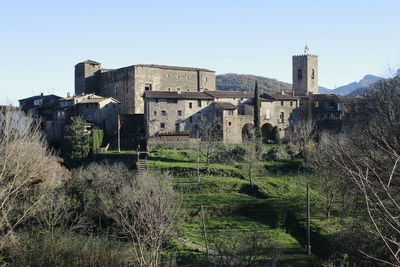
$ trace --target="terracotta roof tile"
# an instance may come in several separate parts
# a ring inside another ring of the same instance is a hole
[[[203,92],[187,92],[167,91],[146,91],[144,95],[145,95],[146,98],[161,98],[168,99],[166,98],[187,99],[201,99],[212,100],[213,98],[205,93]]]
[[[215,102],[215,104],[219,106],[223,109],[229,110],[233,110],[238,108],[237,106],[232,104],[233,103],[225,102]]]

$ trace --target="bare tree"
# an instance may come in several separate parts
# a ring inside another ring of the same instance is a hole
[[[231,231],[223,235],[214,232],[211,236],[211,244],[217,253],[213,257],[216,262],[219,266],[276,266],[277,259],[280,254],[280,246],[275,242],[272,239],[265,231],[252,230],[247,232],[239,231]],[[271,258],[270,260],[266,260],[267,256]]]
[[[258,169],[258,163],[260,159],[262,152],[262,148],[261,143],[259,138],[256,138],[254,129],[252,127],[248,132],[249,137],[247,141],[244,145],[245,152],[244,161],[246,164],[246,169],[249,181],[253,190],[254,187],[254,174]]]
[[[49,152],[45,141],[40,130],[40,124],[31,117],[15,109],[8,109],[0,112],[0,247],[4,245],[6,240],[13,236],[14,229],[37,211],[38,205],[43,199],[47,192],[60,183],[62,180],[67,178],[69,174],[60,164],[59,159]]]
[[[367,123],[355,129],[348,135],[331,141],[332,149],[327,155],[337,165],[332,168],[339,168],[342,172],[342,177],[351,180],[361,194],[364,200],[366,213],[371,223],[371,227],[367,227],[366,231],[379,237],[387,252],[386,256],[374,255],[374,252],[361,251],[366,256],[392,266],[400,266],[400,148],[400,105],[400,80],[396,78],[381,82],[375,90],[374,95],[373,109],[371,113],[372,119]]]
[[[200,136],[201,140],[199,148],[200,152],[204,158],[206,166],[210,163],[210,159],[218,152],[222,137],[221,134],[221,124],[216,121],[206,121],[201,124],[199,134],[199,138]]]
[[[301,119],[297,121],[296,122],[293,127],[294,127],[293,131],[292,136],[293,141],[298,144],[300,148],[300,152],[304,150],[308,142],[312,141],[315,135],[316,130],[316,126],[314,121],[309,119]]]
[[[135,174],[129,174],[121,180],[117,181],[118,185],[114,189],[108,190],[102,190],[98,192],[105,214],[115,222],[117,235],[129,238],[134,244],[134,258],[138,266],[158,266],[160,259],[160,254],[164,240],[172,231],[172,227],[177,217],[180,206],[180,201],[173,192],[172,181],[172,177],[165,173],[140,172]]]

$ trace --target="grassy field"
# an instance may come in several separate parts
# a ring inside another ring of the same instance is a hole
[[[171,172],[174,176],[176,190],[182,195],[183,201],[184,216],[179,225],[178,235],[196,244],[205,245],[200,205],[203,205],[206,229],[210,239],[242,233],[261,232],[269,236],[269,242],[272,242],[282,250],[279,259],[280,266],[312,266],[319,258],[315,256],[306,256],[303,251],[305,232],[305,183],[307,174],[298,171],[301,164],[301,160],[263,161],[258,164],[254,178],[254,185],[252,189],[247,177],[246,163],[240,162],[235,162],[231,164],[211,164],[207,166],[200,164],[201,173],[200,182],[198,182],[197,171],[197,152],[193,150],[179,150],[161,149],[152,151],[149,155],[148,166],[153,169],[160,169]],[[195,253],[192,257],[188,257],[193,261],[196,257],[200,260],[205,258],[203,254],[193,251],[187,250],[186,253]],[[313,191],[311,195],[320,197],[318,192]],[[214,248],[211,241],[210,248]],[[319,223],[318,219],[313,223]]]

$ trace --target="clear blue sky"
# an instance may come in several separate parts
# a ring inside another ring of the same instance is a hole
[[[388,68],[397,69],[400,65],[400,33],[399,0],[362,1],[342,0],[329,1],[293,0],[208,0],[198,1],[184,0],[156,1],[50,0],[46,1],[36,0],[5,0],[0,2],[0,103],[2,104],[40,93],[54,93],[62,96],[74,91],[74,64],[87,59],[99,61],[107,68],[116,68],[140,63],[203,67],[215,70],[219,74],[232,72],[260,75],[291,83],[291,55],[302,53],[305,43],[311,48],[311,53],[319,55],[320,85],[331,88],[358,80],[366,73],[388,76]]]

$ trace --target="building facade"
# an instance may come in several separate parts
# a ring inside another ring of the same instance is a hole
[[[215,72],[207,69],[158,65],[143,65],[145,64],[134,65],[114,70],[101,68],[101,64],[94,61],[89,60],[79,63],[75,67],[75,95],[84,94],[95,93],[104,97],[112,97],[121,102],[121,113],[126,114],[144,114],[144,107],[143,94],[147,91],[171,91],[190,92],[211,91],[215,90]]]

